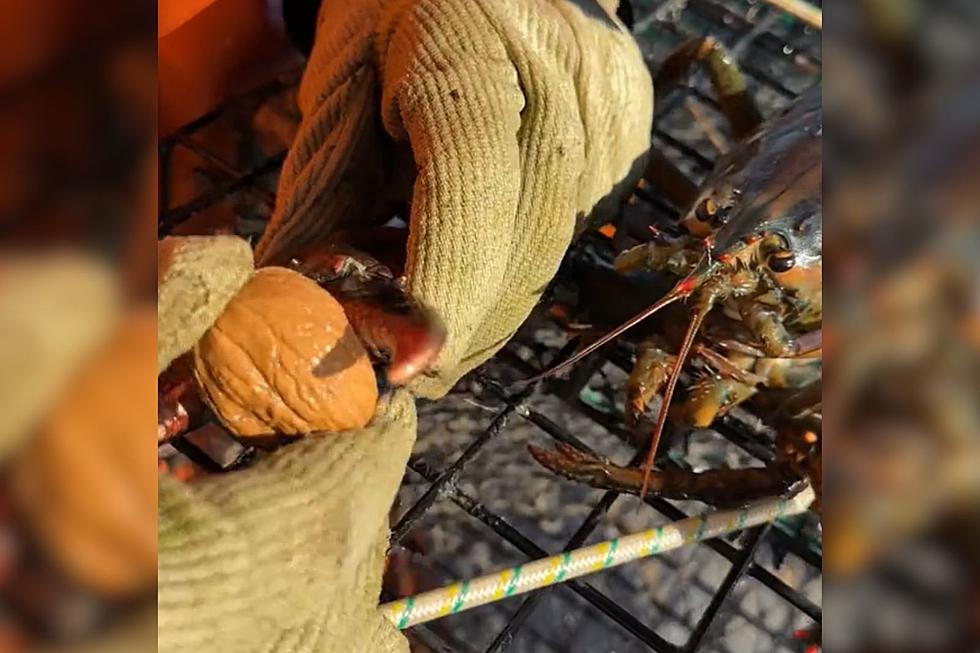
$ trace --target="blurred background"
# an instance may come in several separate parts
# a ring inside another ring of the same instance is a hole
[[[154,650],[155,644],[156,522],[156,465],[150,433],[155,415],[155,266],[157,73],[154,4],[137,0],[106,0],[94,4],[75,0],[7,1],[0,2],[0,266],[0,534],[0,651],[49,650]]]
[[[0,650],[153,650],[156,459],[149,436],[154,404],[154,254],[159,212],[157,143],[227,101],[294,74],[303,64],[260,0],[179,1],[101,0],[97,11],[81,0],[0,1],[0,244],[0,512]],[[826,176],[829,306],[826,375],[827,448],[823,514],[825,643],[826,651],[980,651],[980,214],[980,4],[973,0],[825,0],[822,56],[825,73]],[[288,140],[294,110],[285,87],[281,103],[265,112],[266,149]],[[212,225],[200,216],[199,232],[244,219],[229,203]],[[648,4],[682,13],[686,2],[635,3],[640,11]],[[762,3],[731,0],[741,15]],[[198,178],[193,183],[227,185],[229,178]]]
[[[980,651],[980,235],[980,78],[978,71],[980,3],[951,0],[829,0],[824,3],[825,117],[828,138],[825,162],[829,304],[824,392],[827,409],[824,531],[827,628],[823,629],[827,650]]]

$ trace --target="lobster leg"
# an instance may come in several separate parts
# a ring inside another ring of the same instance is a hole
[[[626,384],[627,406],[627,420],[630,425],[637,425],[651,399],[661,392],[668,379],[675,362],[676,357],[662,350],[656,341],[648,339],[641,342],[637,348],[636,361]]]
[[[764,379],[763,385],[768,388],[779,389],[790,389],[794,390],[803,388],[821,377],[822,364],[820,358],[760,358],[755,361],[754,372]]]
[[[789,358],[735,358],[735,362],[703,346],[698,346],[695,353],[717,371],[718,375],[706,376],[690,386],[687,398],[676,417],[689,426],[703,428],[710,426],[714,420],[755,395],[760,387],[771,389],[801,388],[821,377],[821,362],[817,359]]]
[[[758,391],[754,385],[733,378],[715,377],[706,377],[690,387],[688,396],[681,408],[679,417],[688,425],[698,428],[705,428],[711,425],[717,417],[726,413],[732,408],[752,397]]]
[[[792,358],[808,352],[814,347],[819,348],[819,342],[811,344],[809,339],[795,340],[785,328],[782,316],[762,302],[739,302],[739,310],[745,324],[759,340],[766,355],[773,358]]]
[[[721,469],[696,472],[678,469],[652,470],[644,497],[661,497],[677,500],[695,500],[722,507],[743,505],[757,499],[774,496],[793,496],[803,489],[807,483],[786,463],[775,463],[762,468]],[[529,445],[528,449],[537,462],[558,475],[601,489],[641,495],[644,473],[640,468],[619,466],[604,458],[584,452],[561,442],[552,451]]]
[[[679,277],[686,276],[694,270],[704,252],[691,249],[686,241],[680,240],[674,240],[664,237],[659,240],[648,242],[628,249],[619,254],[614,263],[616,271],[623,274],[639,270],[662,270],[667,271]]]
[[[710,36],[688,40],[666,59],[654,77],[655,97],[662,98],[689,77],[692,64],[698,63],[707,74],[718,97],[719,104],[729,123],[735,137],[740,140],[755,130],[762,122],[761,114],[748,91],[746,81],[731,52],[716,38]]]
[[[718,101],[736,139],[741,139],[755,130],[762,123],[762,116],[748,91],[746,81],[733,56],[721,42],[711,36],[689,40],[684,43],[665,60],[654,76],[655,96],[659,100],[690,77],[692,65],[697,63],[705,70],[718,97]],[[697,199],[699,188],[691,179],[666,157],[657,151],[651,151],[641,183],[649,183],[678,207],[687,207]]]
[[[753,396],[757,391],[757,386],[769,386],[770,374],[775,382],[781,382],[786,373],[785,367],[771,366],[763,368],[761,375],[752,369],[757,359],[743,357],[732,360],[715,352],[701,343],[696,343],[691,351],[715,371],[711,375],[706,375],[690,386],[686,400],[678,409],[671,413],[672,418],[690,426],[701,428],[709,426],[717,416],[721,415]],[[630,425],[637,425],[651,399],[663,390],[677,357],[663,351],[653,337],[640,342],[637,348],[636,361],[626,385],[627,399],[627,420]],[[791,363],[803,365],[794,359],[786,359]]]
[[[178,400],[158,395],[158,443],[167,442],[180,434],[188,428],[189,422],[189,416],[187,410]]]

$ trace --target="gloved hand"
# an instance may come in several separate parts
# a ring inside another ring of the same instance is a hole
[[[163,474],[159,480],[158,644],[160,652],[338,652],[382,653],[408,651],[407,642],[378,611],[384,557],[388,542],[388,515],[415,439],[416,425],[412,396],[402,391],[382,401],[372,424],[362,430],[308,437],[287,446],[249,468],[184,485]]]
[[[389,215],[393,202],[412,201],[406,275],[409,293],[435,310],[447,326],[447,339],[433,372],[410,388],[419,395],[442,396],[462,375],[492,356],[514,334],[554,275],[579,221],[608,212],[635,185],[649,144],[653,97],[651,78],[635,41],[615,16],[617,0],[323,0],[316,39],[300,89],[303,122],[283,168],[274,216],[255,252],[258,264],[283,263],[296,249],[328,238],[337,230],[366,225]]]
[[[158,547],[158,643],[160,652],[370,652],[408,651],[407,641],[378,612],[384,554],[388,543],[388,516],[417,433],[414,400],[408,392],[400,391],[380,402],[374,419],[366,428],[342,433],[314,434],[284,447],[246,469],[183,484],[164,474],[159,476]],[[158,355],[161,361],[174,359],[194,344],[188,331],[200,338],[252,271],[247,243],[233,237],[168,238],[161,242]]]

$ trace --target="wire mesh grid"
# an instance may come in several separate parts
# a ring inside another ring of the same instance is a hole
[[[596,398],[622,396],[621,384],[631,363],[628,346],[618,345],[593,354],[569,379],[515,393],[509,386],[568,354],[573,345],[539,310],[499,355],[465,379],[442,401],[421,403],[419,437],[393,516],[392,571],[386,584],[384,600],[688,516],[704,506],[599,492],[558,479],[530,461],[525,444],[558,440],[623,461],[639,458],[616,407]],[[758,527],[738,536],[706,542],[679,552],[410,629],[413,650],[463,653],[471,651],[762,651],[795,650],[792,629],[820,622],[820,550],[811,515],[791,523]],[[259,235],[273,207],[276,179],[296,117],[294,95],[300,69],[231,101],[172,134],[160,144],[160,233],[196,233],[228,229],[252,240]],[[772,115],[820,78],[820,35],[764,4],[739,0],[634,1],[634,34],[652,68],[687,37],[712,34],[733,50],[765,115]],[[710,169],[727,137],[707,82],[696,74],[691,84],[658,100],[652,144],[698,182]],[[684,457],[662,456],[658,464],[689,465],[725,448],[728,462],[766,462],[773,457],[773,443],[760,421],[745,411],[733,411],[710,432],[694,434],[684,442]],[[678,208],[650,189],[629,210],[653,220],[676,218]]]

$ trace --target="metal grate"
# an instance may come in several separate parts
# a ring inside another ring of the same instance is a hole
[[[482,500],[480,486],[466,479],[481,467],[473,462],[496,448],[522,455],[529,467],[493,471],[519,488],[523,475],[545,474],[525,454],[521,437],[549,438],[608,455],[610,441],[623,448],[630,438],[621,421],[582,397],[599,385],[614,383],[630,365],[628,348],[616,345],[594,355],[569,379],[515,394],[508,389],[510,381],[526,377],[570,351],[542,316],[535,316],[494,360],[464,380],[446,400],[420,405],[420,445],[426,445],[427,427],[448,423],[465,408],[476,414],[450,442],[413,454],[400,498],[407,506],[393,527],[393,542],[413,550],[412,537],[454,511],[454,521],[467,525],[466,536],[518,562],[581,546],[598,537],[614,509],[627,504],[644,519],[677,520],[704,506],[649,500],[572,488],[558,477],[543,476],[549,485],[576,492],[587,509],[567,538],[545,533],[538,522]],[[728,570],[708,581],[668,560],[662,581],[703,594],[707,604],[695,617],[653,599],[650,612],[638,612],[606,578],[578,580],[505,602],[503,626],[480,613],[494,605],[409,630],[414,650],[463,653],[470,651],[651,650],[663,652],[730,651],[722,627],[736,618],[770,634],[772,645],[757,650],[792,650],[791,628],[821,622],[821,607],[796,583],[786,581],[778,566],[761,561],[763,550],[794,558],[810,580],[819,583],[821,552],[811,532],[812,516],[797,524],[759,527],[737,537],[710,541],[696,546],[724,560]],[[160,232],[196,232],[224,224],[245,237],[257,237],[273,205],[276,175],[285,153],[254,145],[247,119],[264,100],[289,94],[298,80],[298,72],[232,101],[182,129],[161,143]],[[688,37],[712,33],[735,52],[766,115],[775,112],[820,79],[820,35],[761,3],[738,0],[634,0],[634,33],[652,67]],[[652,144],[697,180],[710,170],[718,151],[693,118],[707,115],[711,124],[720,124],[717,106],[703,79],[696,75],[692,84],[658,100]],[[755,460],[770,460],[774,445],[751,415],[736,411],[718,424],[713,447],[727,441]],[[789,607],[791,622],[778,624],[743,607],[747,597],[765,591]],[[657,194],[647,193],[634,209],[664,220],[675,217],[678,209]],[[200,193],[175,187],[173,170],[182,161],[193,170]],[[439,583],[504,565],[480,569],[441,568]],[[573,646],[554,633],[572,628],[578,641]],[[591,624],[597,624],[599,644],[588,644]],[[573,624],[562,617],[571,610],[585,616]],[[660,464],[685,464],[664,455]],[[243,134],[228,143],[221,133]]]

